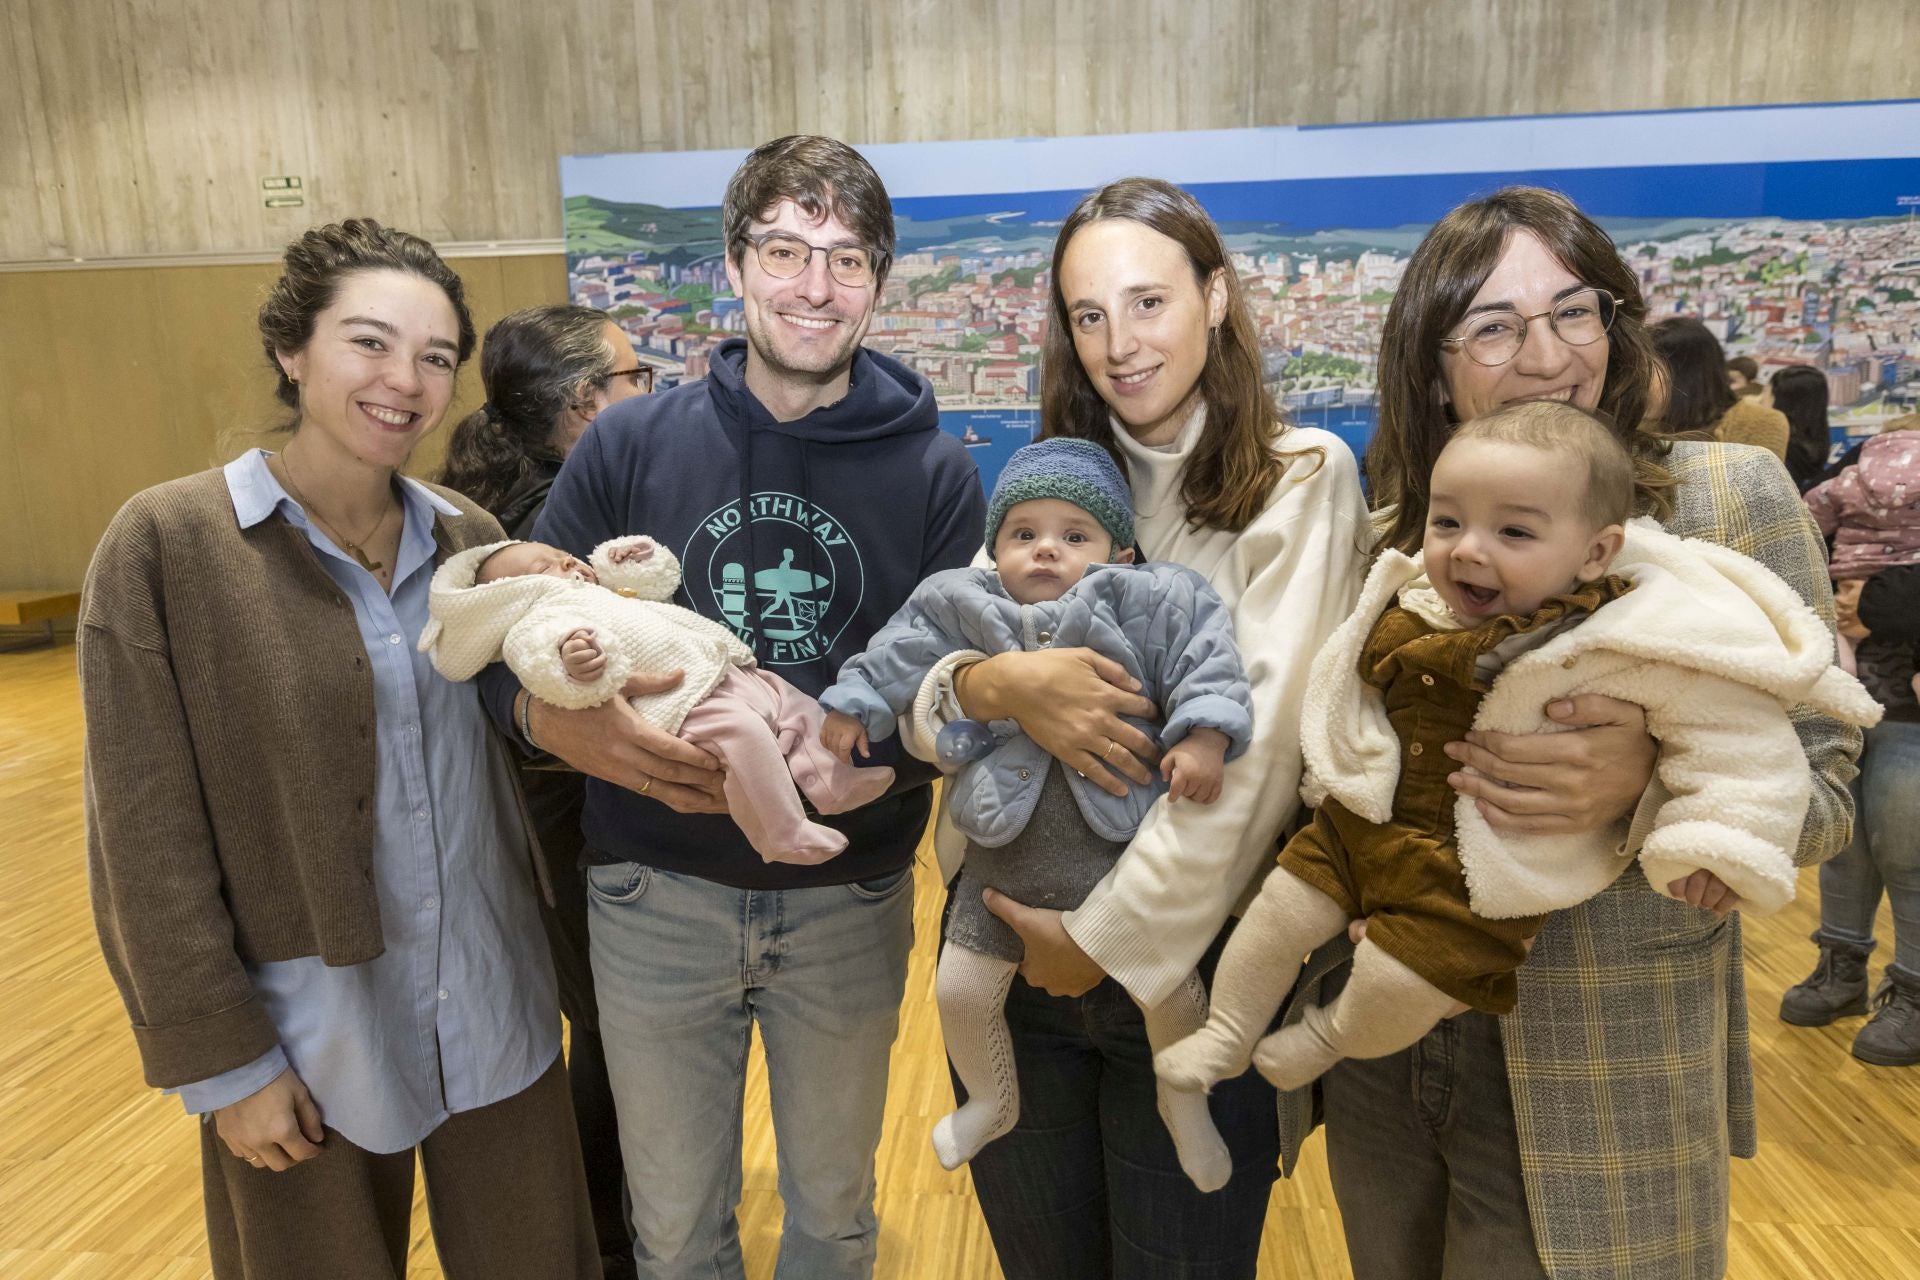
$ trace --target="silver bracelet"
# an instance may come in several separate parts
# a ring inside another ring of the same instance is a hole
[[[523,739],[528,746],[536,751],[542,750],[532,736],[530,728],[530,709],[533,696],[530,691],[524,691],[524,700],[520,703],[519,720],[519,726]]]

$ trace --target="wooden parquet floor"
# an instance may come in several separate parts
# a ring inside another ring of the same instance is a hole
[[[81,731],[72,646],[66,641],[51,649],[0,655],[0,1276],[16,1280],[190,1280],[208,1275],[200,1214],[196,1134],[176,1102],[144,1088],[125,1019],[96,948],[86,894],[80,790]],[[1845,1052],[1858,1019],[1817,1032],[1786,1028],[1774,1017],[1779,995],[1810,965],[1815,888],[1809,872],[1801,901],[1777,917],[1747,923],[1748,957],[1762,1141],[1758,1160],[1733,1162],[1732,1276],[1745,1280],[1901,1280],[1920,1276],[1920,1072],[1864,1067]],[[939,893],[933,874],[919,876],[917,936],[879,1155],[880,1276],[919,1280],[981,1280],[999,1275],[966,1175],[941,1171],[926,1141],[932,1121],[951,1105],[931,991]],[[1271,1280],[1336,1280],[1349,1276],[1320,1141],[1315,1138],[1300,1174],[1275,1187],[1260,1272]],[[740,1214],[750,1277],[771,1277],[780,1216],[764,1073],[756,1053],[748,1087],[744,1198]],[[413,1275],[438,1275],[422,1208],[416,1204]]]

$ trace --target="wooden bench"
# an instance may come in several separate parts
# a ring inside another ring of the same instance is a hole
[[[23,627],[39,623],[41,631],[25,643],[0,644],[0,651],[51,645],[54,639],[53,619],[77,613],[80,602],[80,592],[55,590],[0,590],[0,626]]]

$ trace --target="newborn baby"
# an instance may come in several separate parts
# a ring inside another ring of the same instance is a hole
[[[649,723],[706,750],[722,762],[730,815],[758,852],[770,862],[819,863],[846,848],[845,835],[806,818],[795,785],[822,815],[853,810],[882,796],[894,779],[891,768],[859,768],[837,758],[818,742],[825,715],[818,703],[757,664],[751,651],[724,625],[668,602],[681,578],[674,555],[648,537],[631,536],[602,543],[586,565],[560,549],[532,542],[494,543],[452,555],[436,572],[430,595],[431,618],[419,644],[448,679],[467,680],[489,663],[504,659],[532,694],[556,706],[577,709],[598,705],[615,696],[634,672],[684,671],[684,680],[672,690],[629,700]]]

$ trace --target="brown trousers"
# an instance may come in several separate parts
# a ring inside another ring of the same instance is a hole
[[[435,1246],[448,1280],[600,1280],[601,1270],[563,1062],[557,1057],[553,1066],[521,1094],[447,1119],[418,1146]],[[405,1276],[416,1151],[372,1154],[327,1128],[321,1154],[282,1173],[257,1168],[233,1156],[209,1122],[202,1125],[203,1189],[214,1276],[219,1280],[393,1280]]]

